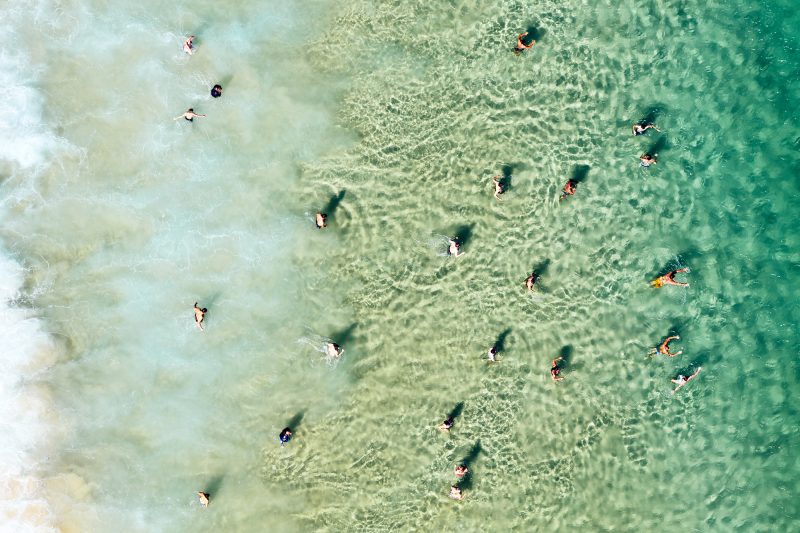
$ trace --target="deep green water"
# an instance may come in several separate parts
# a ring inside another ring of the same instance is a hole
[[[7,519],[70,531],[731,531],[791,531],[799,528],[798,489],[798,301],[798,31],[800,20],[793,2],[653,2],[377,1],[174,5],[148,0],[138,3],[10,4],[5,32],[17,53],[6,56],[23,74],[10,81],[15,148],[3,154],[2,242],[26,274],[7,298],[42,330],[16,388],[50,406],[36,411],[47,435],[24,440],[26,490],[14,489],[15,471],[7,476]],[[688,267],[689,288],[651,289],[649,279],[677,267]],[[669,333],[678,333],[684,354],[673,359],[648,354]],[[456,462],[470,464],[461,503],[447,498]],[[512,54],[516,34],[528,28],[539,37],[532,51]],[[196,331],[190,313],[195,299],[209,308],[206,333]],[[633,138],[629,125],[649,114],[661,131]],[[332,364],[319,351],[330,338],[345,347],[343,359]],[[670,379],[702,366],[702,373],[674,396]],[[500,202],[492,196],[491,176],[505,173],[511,186]],[[583,177],[576,195],[559,202],[560,188],[577,171]],[[567,354],[563,382],[549,379],[550,360]],[[179,50],[187,33],[198,34],[198,53],[188,59]],[[446,257],[447,237],[462,235],[464,256]],[[189,124],[170,119],[190,107],[209,116]],[[443,435],[434,427],[461,404],[452,432]],[[315,230],[312,215],[327,204],[330,228]],[[522,283],[533,268],[542,275],[535,292],[527,294]],[[500,363],[488,365],[484,353],[501,336]],[[296,437],[282,449],[276,435],[289,423]],[[657,151],[659,164],[643,170],[637,156]],[[198,489],[212,493],[208,510],[195,502]],[[212,100],[207,89],[221,81],[224,97]]]

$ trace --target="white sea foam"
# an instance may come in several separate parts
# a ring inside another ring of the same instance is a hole
[[[41,322],[30,310],[16,305],[24,279],[24,270],[4,253],[0,258],[0,327],[0,360],[3,370],[0,374],[0,529],[4,531],[52,531],[53,516],[45,499],[42,483],[36,476],[37,458],[48,437],[48,428],[45,420],[48,407],[45,397],[36,390],[35,378],[51,363],[54,348],[51,338],[43,331]]]
[[[47,419],[50,406],[45,389],[39,381],[42,372],[52,364],[55,348],[52,338],[43,330],[41,321],[30,308],[20,305],[25,277],[25,269],[0,249],[0,362],[3,370],[0,374],[0,531],[28,532],[55,531],[56,519],[45,497],[44,483],[39,476],[40,462],[45,455],[51,429]],[[14,25],[0,25],[0,39],[6,46],[0,52],[0,162],[19,177],[19,181],[5,183],[8,188],[30,188],[38,170],[46,167],[54,150],[63,143],[43,122],[44,97],[36,87],[36,72],[17,37]],[[7,191],[5,197],[13,197],[15,191]]]

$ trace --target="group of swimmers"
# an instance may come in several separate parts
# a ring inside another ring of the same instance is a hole
[[[449,497],[456,500],[464,500],[464,494],[458,483],[470,472],[467,464],[461,463],[454,466],[454,472],[457,482],[450,487]],[[655,289],[668,285],[687,287],[688,283],[675,280],[675,274],[689,272],[685,267],[667,273],[656,278],[650,283]],[[515,54],[520,54],[532,48],[536,41],[528,38],[529,32],[518,34],[516,45],[513,50]],[[561,374],[565,360],[564,356],[559,356],[551,361],[550,374],[553,381],[557,382],[565,379]],[[671,341],[681,339],[677,334],[666,338],[655,351],[669,357],[675,357],[683,354],[683,349],[675,353],[670,352],[669,345]],[[329,359],[339,359],[345,350],[334,342],[326,342],[325,352]],[[448,239],[448,256],[459,257],[465,253],[461,249],[461,244],[456,237]],[[204,321],[208,308],[201,308],[196,301],[194,307],[195,323],[200,330],[204,331]],[[578,180],[568,179],[561,191],[560,200],[576,194]],[[632,125],[633,136],[644,135],[650,128],[660,132],[655,124],[640,122]],[[498,201],[508,188],[499,175],[492,178],[494,189],[494,196]],[[673,394],[697,375],[703,369],[699,367],[694,373],[688,376],[680,375],[671,381],[676,384]],[[648,167],[657,163],[657,155],[645,152],[640,157],[641,167]],[[533,291],[539,276],[534,270],[524,281],[524,285],[528,291]],[[292,429],[286,426],[280,433],[278,439],[282,447],[292,439]],[[195,51],[194,41],[195,36],[191,35],[183,42],[183,51],[189,55],[193,55]],[[326,228],[328,215],[318,211],[315,215],[315,226],[319,229]],[[195,113],[192,107],[174,119],[182,118],[191,122],[195,118],[203,117],[207,115]],[[437,428],[448,433],[454,424],[454,416],[448,416]],[[487,358],[490,363],[496,362],[500,347],[495,344],[487,351]],[[210,502],[210,494],[201,491],[197,493],[201,505],[206,508]],[[211,97],[218,98],[222,95],[222,87],[218,84],[211,89]]]

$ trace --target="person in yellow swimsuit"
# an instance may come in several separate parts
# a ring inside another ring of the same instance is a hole
[[[685,287],[689,285],[688,283],[676,281],[674,278],[677,273],[683,273],[688,272],[688,268],[680,268],[682,269],[675,270],[661,276],[651,281],[651,285],[655,288],[660,288],[665,285],[673,285],[678,286]]]

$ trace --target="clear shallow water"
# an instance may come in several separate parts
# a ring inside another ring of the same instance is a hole
[[[797,413],[790,401],[797,388],[797,111],[797,17],[789,4],[764,6],[662,2],[638,4],[400,3],[353,2],[339,7],[320,2],[298,10],[284,6],[196,6],[192,13],[155,3],[97,10],[77,6],[50,17],[13,6],[12,31],[36,74],[17,83],[33,103],[30,133],[43,147],[7,165],[2,240],[28,272],[22,293],[50,330],[56,362],[34,382],[53,404],[48,454],[40,450],[37,469],[49,502],[49,523],[65,530],[264,530],[442,530],[496,528],[530,530],[790,530],[797,527]],[[663,269],[688,265],[690,288],[651,290],[646,282]],[[473,474],[460,504],[446,499],[454,463],[469,455]],[[674,329],[686,354],[673,360],[647,357],[649,349]],[[540,42],[524,57],[510,54],[513,36],[529,24],[541,33]],[[342,197],[326,232],[315,232],[308,216],[335,195]],[[559,203],[557,193],[578,164],[590,167],[575,197]],[[629,124],[651,111],[664,134],[633,138]],[[346,356],[336,365],[326,365],[317,349],[327,337],[343,342]],[[506,168],[511,176],[511,189],[500,203],[491,196],[491,176]],[[673,398],[669,378],[700,364],[705,370]],[[199,334],[190,319],[194,299],[210,307],[207,333]],[[443,257],[447,234],[468,234],[461,259]],[[559,353],[570,353],[563,383],[549,380],[549,361]],[[450,436],[432,429],[460,401],[464,407]],[[199,54],[187,60],[177,49],[185,32],[199,34]],[[482,354],[506,330],[500,364],[487,367]],[[190,106],[210,116],[191,125],[168,120]],[[543,272],[538,292],[526,295],[521,282],[537,264]],[[279,429],[302,414],[290,446],[277,446]],[[658,143],[659,164],[646,172],[636,156]],[[203,488],[212,493],[212,507],[201,510],[192,495]],[[207,97],[208,87],[221,79],[227,90],[218,102]]]

